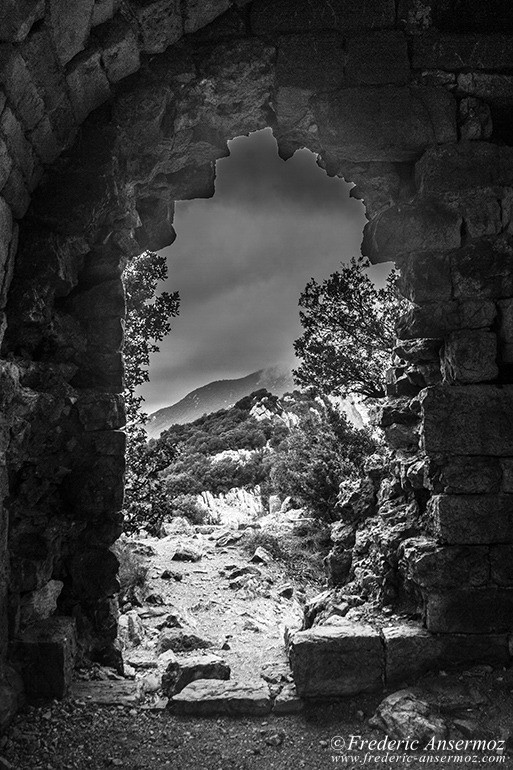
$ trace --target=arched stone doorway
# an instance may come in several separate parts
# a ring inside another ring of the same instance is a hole
[[[49,624],[31,625],[58,593],[61,617],[53,629],[66,648],[76,621],[81,644],[101,655],[113,655],[115,562],[108,549],[120,531],[123,464],[122,346],[124,302],[120,274],[124,260],[144,248],[160,248],[173,240],[173,200],[212,195],[215,160],[225,154],[228,138],[271,125],[284,158],[303,145],[318,153],[328,172],[355,182],[369,218],[362,249],[373,260],[395,260],[401,268],[404,294],[415,304],[401,325],[397,365],[390,375],[390,399],[381,421],[397,457],[397,478],[419,494],[427,539],[404,553],[406,576],[416,585],[428,630],[456,642],[471,633],[473,649],[494,643],[505,657],[513,600],[513,582],[508,565],[511,549],[512,440],[513,273],[510,229],[513,152],[504,142],[511,108],[511,38],[500,34],[493,8],[477,17],[469,0],[463,36],[454,36],[461,10],[451,3],[405,2],[380,1],[363,17],[351,2],[192,2],[62,2],[51,0],[47,15],[39,1],[8,5],[2,30],[0,145],[3,161],[0,193],[3,325],[3,447],[7,463],[1,481],[6,502],[1,528],[0,615],[3,619],[0,659],[30,625],[29,646],[44,642]],[[509,10],[496,5],[507,24]]]

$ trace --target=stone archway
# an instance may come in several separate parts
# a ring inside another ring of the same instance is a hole
[[[160,248],[173,241],[173,201],[213,194],[214,161],[225,154],[228,138],[271,125],[284,158],[303,145],[318,153],[327,171],[355,182],[369,217],[362,249],[373,260],[395,260],[401,268],[404,294],[415,304],[401,324],[396,366],[390,373],[390,400],[383,410],[382,425],[395,452],[398,483],[416,498],[425,536],[403,550],[402,579],[413,584],[428,629],[445,650],[467,645],[470,659],[489,647],[505,661],[513,606],[513,579],[510,574],[513,447],[512,415],[513,310],[512,217],[513,150],[503,142],[512,104],[511,38],[497,32],[497,14],[483,11],[475,30],[470,0],[464,36],[455,36],[460,10],[455,3],[417,2],[380,0],[364,17],[349,0],[321,3],[257,0],[119,2],[108,0],[69,3],[28,1],[2,11],[0,153],[3,161],[0,190],[3,329],[2,374],[4,472],[1,485],[6,502],[1,527],[0,615],[1,619],[0,660],[6,659],[8,645],[32,672],[27,679],[42,692],[61,695],[66,683],[37,670],[35,650],[49,641],[47,660],[71,657],[76,626],[81,646],[114,658],[116,563],[108,550],[121,528],[123,457],[122,350],[124,301],[120,275],[124,260],[144,248]],[[14,705],[12,679],[4,688],[7,714]],[[424,635],[400,636],[416,650]],[[59,617],[44,620],[58,595]],[[496,3],[506,23],[510,11]]]

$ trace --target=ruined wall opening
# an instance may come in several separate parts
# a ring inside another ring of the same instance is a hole
[[[226,139],[272,125],[283,158],[304,146],[319,154],[328,172],[354,182],[368,214],[363,250],[374,261],[393,260],[401,267],[403,293],[414,305],[399,326],[399,343],[381,423],[394,454],[394,473],[380,498],[380,514],[396,527],[383,552],[376,553],[376,565],[389,567],[390,587],[413,587],[422,621],[413,627],[396,617],[392,626],[342,635],[341,650],[370,637],[373,655],[365,686],[377,687],[403,673],[396,650],[409,650],[412,676],[427,667],[480,660],[508,663],[513,583],[510,575],[512,470],[511,385],[498,377],[513,360],[511,252],[511,148],[492,127],[496,115],[510,115],[512,70],[509,10],[504,11],[504,35],[497,30],[493,4],[474,17],[475,3],[403,3],[381,0],[363,17],[353,4],[256,0],[246,4],[180,2],[164,9],[161,0],[118,7],[117,3],[49,4],[46,16],[42,3],[8,4],[10,22],[2,27],[1,157],[5,159],[1,174],[2,371],[6,468],[0,479],[6,504],[1,527],[0,602],[0,660],[10,654],[30,686],[53,697],[67,692],[77,626],[82,646],[117,662],[115,606],[116,565],[109,548],[121,531],[124,437],[122,348],[124,303],[120,274],[126,259],[146,248],[160,249],[172,240],[172,201],[213,194],[213,162],[226,153]],[[309,680],[308,635],[295,638],[296,682],[307,696],[358,686],[345,671],[338,680],[325,670],[322,682]],[[58,676],[50,676],[38,653],[50,634],[60,665]],[[7,720],[16,705],[16,683],[5,682]],[[468,11],[462,36],[454,34],[462,6]],[[35,620],[27,634],[20,628],[33,612]],[[419,495],[429,499],[421,511],[416,503]],[[478,31],[467,19],[483,18]],[[341,557],[347,548],[340,532]]]

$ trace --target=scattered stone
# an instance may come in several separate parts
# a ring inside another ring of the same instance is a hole
[[[182,561],[188,561],[195,562],[199,561],[202,557],[202,552],[197,548],[192,545],[188,544],[183,544],[181,543],[176,545],[176,547],[171,560]]]
[[[170,661],[162,677],[162,688],[165,695],[171,697],[182,691],[189,684],[197,680],[215,679],[218,680],[228,680],[230,677],[230,667],[220,658],[212,654],[186,658],[182,658]]]
[[[285,662],[282,663],[278,662],[272,662],[263,665],[261,671],[261,675],[264,680],[271,684],[278,684],[284,682],[292,682],[292,674],[289,665]]]
[[[230,573],[229,578],[230,580],[246,575],[256,576],[258,577],[262,575],[261,570],[251,565],[247,565],[247,566],[236,568]]]
[[[179,572],[167,569],[162,572],[161,576],[161,579],[168,580],[172,579],[176,581],[181,581],[183,578],[183,574]]]
[[[186,687],[181,692],[170,700],[170,705],[176,714],[186,714],[204,716],[219,714],[246,715],[261,715],[270,713],[272,705],[267,686],[263,684],[245,684],[234,681],[204,680],[197,680]]]
[[[382,730],[388,735],[395,738],[417,740],[424,744],[432,738],[443,739],[447,734],[448,730],[445,721],[433,712],[432,707],[411,690],[404,689],[387,696],[380,704],[374,716],[369,720],[369,724]]]
[[[233,590],[239,590],[245,586],[251,581],[252,577],[246,574],[240,576],[233,580],[230,580],[229,584],[229,588]]]
[[[271,555],[266,549],[259,545],[256,550],[250,561],[256,563],[269,564],[273,560]]]
[[[274,713],[280,715],[293,714],[298,713],[303,710],[304,705],[302,700],[297,695],[296,689],[294,684],[289,683],[284,685],[280,692],[276,697],[273,709]]]
[[[276,733],[265,737],[265,743],[270,746],[278,746],[282,744],[284,740],[285,735],[282,733]]]
[[[479,725],[476,721],[468,719],[456,719],[453,721],[453,725],[465,738],[471,738],[476,737],[479,731]]]
[[[175,517],[170,521],[166,521],[161,524],[159,535],[160,538],[179,535],[192,535],[196,531],[194,526],[184,517]]]
[[[154,593],[149,595],[145,597],[145,602],[149,604],[161,606],[164,605],[164,599],[161,594],[158,593]]]
[[[238,542],[244,535],[244,531],[224,530],[216,539],[216,547],[224,547],[230,544]]]
[[[213,646],[213,642],[205,638],[199,636],[193,632],[180,629],[175,629],[171,630],[166,630],[161,633],[157,645],[157,654],[171,650],[175,652],[190,651],[196,649],[205,649]]]
[[[287,599],[291,599],[294,593],[294,589],[292,585],[290,584],[285,584],[277,588],[277,591],[278,595],[282,597]]]

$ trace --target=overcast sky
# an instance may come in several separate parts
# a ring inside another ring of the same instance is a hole
[[[349,197],[350,186],[339,179],[331,179],[315,164],[315,156],[307,150],[298,151],[287,163],[280,159],[270,129],[230,141],[230,156],[217,162],[216,192],[212,199],[177,203],[175,219],[176,242],[164,251],[168,259],[169,279],[160,289],[179,290],[181,298],[180,316],[174,321],[171,334],[160,346],[160,353],[153,356],[150,369],[151,382],[140,389],[146,400],[144,410],[149,412],[174,403],[193,389],[216,379],[240,377],[264,367],[280,364],[295,365],[292,343],[301,333],[298,317],[298,297],[310,278],[323,279],[358,252],[365,222],[362,203]]]

